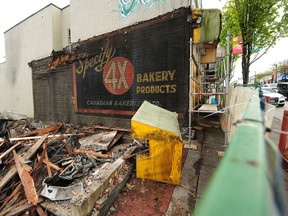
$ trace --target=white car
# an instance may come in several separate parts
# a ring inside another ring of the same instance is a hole
[[[285,105],[285,99],[287,99],[283,95],[276,92],[272,89],[267,87],[262,87],[261,89],[263,93],[263,94],[265,97],[269,97],[270,99],[270,104],[282,107],[283,106]]]
[[[264,87],[270,88],[276,91],[277,92],[278,92],[277,83],[267,83],[262,86]]]

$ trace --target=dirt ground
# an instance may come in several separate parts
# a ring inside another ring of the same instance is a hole
[[[133,173],[131,178],[124,188],[116,201],[113,206],[110,210],[110,215],[117,216],[132,215],[130,216],[149,215],[160,216],[165,214],[168,208],[175,186],[164,183],[149,180],[141,179],[136,178],[135,172]]]

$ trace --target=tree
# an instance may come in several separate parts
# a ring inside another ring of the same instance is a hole
[[[242,66],[242,72],[243,84],[247,84],[249,80],[249,67],[262,56],[276,43],[278,39],[287,36],[287,24],[288,18],[287,11],[288,7],[287,0],[228,0],[222,11],[222,23],[223,21],[221,36],[221,44],[226,43],[226,36],[229,31],[231,36],[241,36],[243,41]],[[237,56],[233,56],[234,62]]]

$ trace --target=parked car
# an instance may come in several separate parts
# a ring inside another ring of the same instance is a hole
[[[279,82],[277,86],[278,90],[278,94],[279,93],[285,96],[287,100],[288,94],[288,82]]]
[[[265,97],[269,97],[270,98],[269,103],[270,101],[270,104],[277,106],[283,107],[285,105],[285,101],[286,97],[284,95],[277,93],[274,89],[267,87],[262,87],[261,89],[263,93],[263,94]]]
[[[278,92],[277,83],[267,83],[262,86],[265,87],[266,87],[274,89],[277,93]]]

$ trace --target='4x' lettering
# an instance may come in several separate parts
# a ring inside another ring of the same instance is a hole
[[[105,77],[104,78],[104,83],[108,84],[112,84],[112,89],[115,90],[121,89],[122,84],[125,90],[129,88],[125,75],[127,65],[128,61],[127,60],[123,62],[116,62],[114,61],[110,67]],[[116,66],[117,64],[117,68]],[[118,72],[119,70],[119,74]]]
[[[122,94],[128,91],[132,85],[133,84],[134,76],[134,69],[132,63],[127,59],[123,57],[116,57],[112,59],[111,59],[105,67],[104,69],[103,76],[103,82],[106,88],[110,93],[115,94]]]

